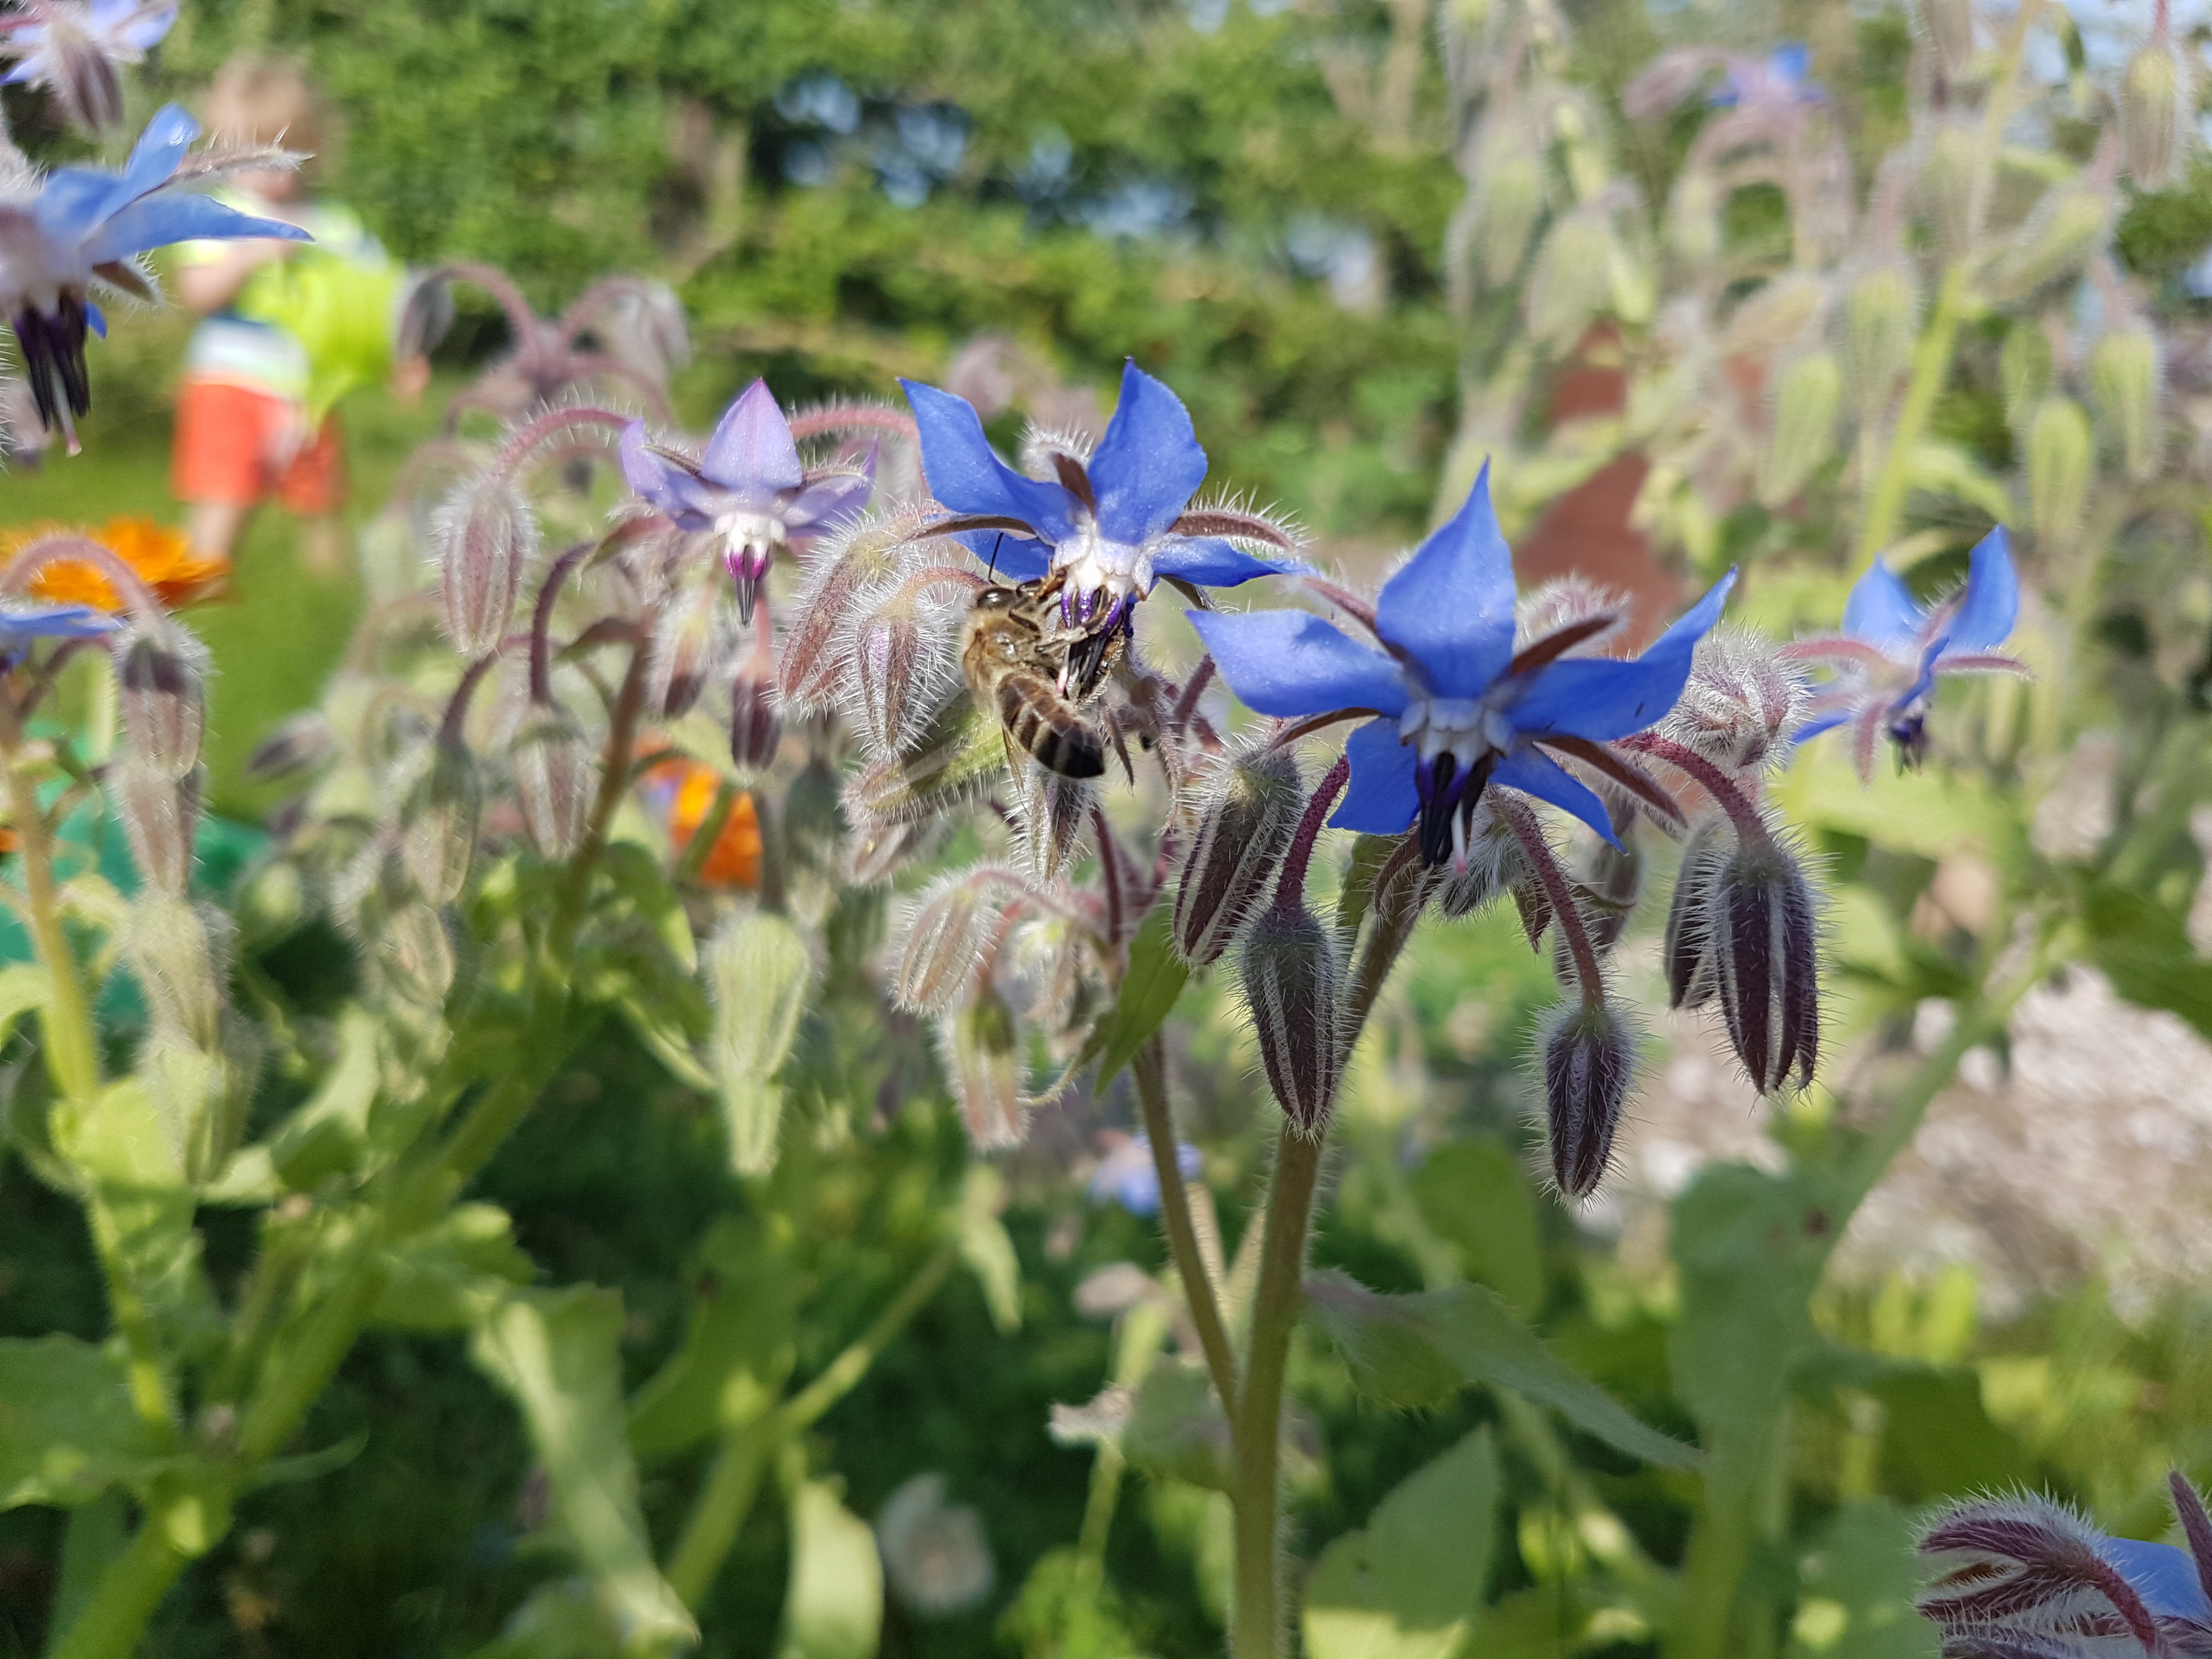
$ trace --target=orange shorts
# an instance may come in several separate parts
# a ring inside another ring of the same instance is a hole
[[[346,500],[347,479],[341,438],[335,415],[326,416],[320,428],[303,443],[298,428],[298,406],[286,399],[225,381],[188,380],[180,392],[177,410],[171,481],[173,493],[184,502],[217,501],[252,507],[274,496],[289,511],[301,516],[319,516],[337,510]]]

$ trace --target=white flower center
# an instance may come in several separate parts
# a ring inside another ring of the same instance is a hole
[[[787,530],[781,519],[756,512],[735,510],[720,514],[714,520],[714,531],[734,553],[770,554],[787,541]]]
[[[1514,682],[1501,680],[1478,700],[1427,698],[1413,701],[1401,718],[1401,742],[1417,744],[1419,760],[1431,763],[1441,755],[1449,752],[1463,772],[1486,753],[1503,754],[1511,747],[1516,734],[1505,715],[1522,689]]]
[[[1103,591],[1113,599],[1148,596],[1155,580],[1149,556],[1143,547],[1104,539],[1094,521],[1085,519],[1076,537],[1060,543],[1054,550],[1054,568],[1065,574],[1068,590],[1082,595]]]

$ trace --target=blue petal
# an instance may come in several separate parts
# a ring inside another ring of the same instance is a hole
[[[204,196],[166,195],[126,205],[106,219],[84,244],[83,258],[95,265],[186,240],[260,238],[301,241],[313,240],[305,229],[285,222],[252,216]]]
[[[2017,578],[2009,556],[2007,532],[1999,525],[1972,550],[1968,576],[1958,609],[1947,624],[1948,649],[1961,653],[1993,652],[2008,638],[2016,622],[2020,599]]]
[[[647,447],[643,421],[634,421],[623,432],[618,453],[625,479],[638,495],[669,517],[682,528],[694,532],[711,527],[711,518],[701,510],[697,498],[704,488],[688,471],[664,459]]]
[[[1524,747],[1511,751],[1498,763],[1491,777],[1492,785],[1508,787],[1563,809],[1590,827],[1616,848],[1620,844],[1602,799],[1541,752]]]
[[[1949,635],[1943,635],[1931,641],[1923,654],[1917,678],[1909,689],[1899,696],[1893,707],[1900,711],[1929,694],[1933,687],[1939,659],[1951,645]]]
[[[1018,583],[1043,578],[1052,570],[1051,548],[1039,541],[999,531],[978,531],[957,533],[954,538],[986,566],[995,581]]]
[[[2099,1544],[2100,1553],[2120,1570],[2154,1617],[2212,1620],[2212,1602],[2209,1602],[2192,1555],[2174,1546],[2108,1537]]]
[[[935,500],[957,514],[1015,518],[1033,527],[1045,542],[1055,544],[1075,535],[1078,505],[1069,490],[1058,483],[1030,478],[1005,465],[992,451],[974,408],[963,399],[920,383],[902,380],[919,429],[925,475]]]
[[[1927,613],[1915,602],[1903,580],[1878,558],[1853,586],[1843,611],[1843,633],[1889,651],[1908,646],[1916,637]]]
[[[1406,708],[1409,695],[1400,667],[1381,651],[1357,643],[1311,612],[1273,610],[1234,614],[1192,611],[1186,613],[1236,695],[1256,712],[1281,718],[1293,718],[1348,708],[1370,708],[1395,718]]]
[[[149,120],[131,152],[106,211],[112,214],[167,182],[174,174],[190,145],[200,134],[199,124],[179,105],[173,103],[162,106]]]
[[[108,331],[106,319],[98,305],[88,301],[85,307],[87,321],[94,334],[103,341],[107,337]]]
[[[112,632],[120,626],[119,619],[92,606],[73,604],[16,605],[0,607],[0,638],[20,641],[42,637],[67,638],[88,637]]]
[[[1255,556],[1222,538],[1169,537],[1148,550],[1155,574],[1174,577],[1205,586],[1233,586],[1259,576],[1284,574],[1304,568],[1298,561]]]
[[[735,493],[765,497],[784,490],[797,490],[803,482],[804,471],[787,422],[764,380],[757,378],[723,414],[708,441],[701,471],[714,482]]]
[[[1207,461],[1185,406],[1168,387],[1127,361],[1116,410],[1088,466],[1097,502],[1097,520],[1107,538],[1137,545],[1162,532],[1180,515],[1206,473]]]
[[[1778,76],[1790,82],[1802,82],[1809,74],[1812,49],[1804,42],[1787,42],[1773,49],[1768,55],[1769,66]]]
[[[1385,717],[1360,726],[1346,742],[1345,751],[1352,769],[1345,798],[1329,820],[1329,826],[1363,833],[1388,836],[1405,833],[1420,808],[1415,778],[1417,754],[1413,746],[1400,740],[1397,720]]]
[[[1648,727],[1671,710],[1688,678],[1698,642],[1717,621],[1735,577],[1731,570],[1639,657],[1630,661],[1598,658],[1567,658],[1537,671],[1522,696],[1505,712],[1516,731],[1535,735],[1571,736],[1601,741],[1624,737]]]
[[[108,198],[115,186],[115,178],[110,173],[82,168],[59,168],[47,177],[33,204],[32,213],[40,228],[60,241],[80,239],[94,230],[108,209]]]
[[[803,531],[865,508],[873,489],[872,477],[865,475],[840,473],[820,477],[792,496],[781,507],[781,517],[793,532]]]
[[[1451,698],[1476,698],[1501,673],[1513,655],[1516,596],[1510,551],[1492,510],[1486,462],[1460,514],[1428,538],[1382,590],[1376,611],[1379,631],[1392,645],[1414,656],[1437,694]]]
[[[1855,710],[1848,706],[1814,716],[1796,729],[1790,735],[1790,742],[1793,746],[1800,744],[1845,724],[1854,717]]]

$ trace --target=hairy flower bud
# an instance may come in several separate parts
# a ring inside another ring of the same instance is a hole
[[[1715,984],[1731,1042],[1753,1084],[1763,1093],[1786,1086],[1794,1069],[1798,1088],[1810,1085],[1817,1064],[1820,1035],[1816,909],[1809,883],[1795,856],[1770,836],[1739,842],[1712,872],[1703,923]]]
[[[1908,269],[1889,263],[1864,272],[1850,286],[1844,306],[1847,368],[1852,398],[1862,422],[1877,419],[1910,364],[1917,330],[1917,300]]]
[[[1979,128],[1966,121],[1954,119],[1939,125],[1929,137],[1921,158],[1921,167],[1917,184],[1924,211],[1934,223],[1941,252],[1948,259],[1964,256],[1972,238],[1974,203],[1978,179]],[[1963,8],[1968,0],[1956,0]]]
[[[2113,207],[2106,192],[2085,184],[2054,187],[2029,216],[1992,268],[1989,280],[1991,297],[2002,301],[2021,300],[2047,284],[2075,276],[2099,246],[2105,235]]]
[[[2052,350],[2048,335],[2033,319],[2016,319],[2008,329],[1999,355],[1999,379],[2008,423],[2016,428],[2027,426],[2051,390],[2053,375]]]
[[[540,856],[556,862],[571,857],[584,841],[600,781],[597,756],[580,727],[559,709],[539,709],[526,720],[510,746],[510,763],[518,806],[526,837]]]
[[[1758,482],[1758,499],[1769,508],[1778,507],[1796,497],[1833,450],[1835,422],[1840,401],[1841,372],[1834,356],[1824,349],[1800,354],[1780,370],[1776,379],[1772,424]]]
[[[245,764],[247,776],[257,781],[271,781],[320,763],[333,752],[336,741],[328,719],[319,711],[312,711],[289,718],[254,749]]]
[[[213,1052],[220,1046],[233,926],[224,913],[172,894],[149,891],[133,904],[128,933],[128,956],[133,972],[142,986],[157,1025],[204,1051]]]
[[[1695,647],[1691,673],[1673,709],[1657,728],[1662,736],[1691,749],[1733,773],[1755,773],[1786,756],[1788,741],[1804,713],[1808,687],[1801,670],[1782,659],[1770,641],[1747,630],[1723,627],[1706,635]]]
[[[1263,748],[1231,756],[1220,763],[1183,863],[1173,915],[1173,943],[1177,952],[1194,968],[1207,967],[1221,957],[1247,920],[1279,862],[1304,806],[1305,785],[1294,757],[1288,750]]]
[[[446,631],[459,652],[473,658],[494,648],[506,635],[526,569],[538,554],[539,531],[534,514],[519,484],[510,478],[487,470],[461,482],[440,513],[434,533],[440,550],[440,594]]]
[[[792,915],[806,926],[818,926],[835,903],[846,827],[836,773],[827,760],[817,755],[793,782],[784,803],[783,838],[785,898]]]
[[[2088,420],[2077,404],[2062,395],[2045,398],[2031,424],[2027,440],[2026,469],[2030,503],[2030,521],[2039,540],[2055,547],[2070,544],[2081,526],[2094,457],[2094,434]]]
[[[1027,1137],[1027,1106],[1023,1096],[1019,1026],[1011,1009],[989,985],[983,985],[969,1002],[941,1018],[939,1025],[939,1044],[946,1070],[974,1148],[986,1152],[1020,1145]]]
[[[740,670],[733,683],[732,696],[731,753],[733,763],[741,773],[763,773],[772,768],[782,742],[782,720],[772,679],[757,661]]]
[[[1528,331],[1539,343],[1556,348],[1571,346],[1611,297],[1612,269],[1617,252],[1613,232],[1607,218],[1598,211],[1583,210],[1569,214],[1554,222],[1545,240],[1522,295]]]
[[[199,817],[204,769],[197,769],[178,780],[140,767],[132,756],[125,756],[115,800],[137,869],[149,886],[167,894],[183,894],[188,886],[193,866],[194,838]]]
[[[1556,1010],[1544,1046],[1544,1076],[1549,1144],[1554,1176],[1563,1194],[1582,1200],[1595,1190],[1608,1166],[1614,1133],[1621,1115],[1635,1064],[1635,1041],[1620,1017],[1602,1000],[1581,1001]]]
[[[204,729],[204,647],[180,629],[166,629],[158,633],[133,631],[116,647],[116,674],[123,725],[131,752],[143,768],[173,780],[181,778],[198,763]]]
[[[895,1006],[916,1013],[944,1014],[965,995],[988,940],[1000,920],[1000,908],[995,902],[997,884],[969,872],[941,878],[923,896],[907,926],[897,955],[890,990]]]
[[[790,1052],[810,987],[813,968],[804,939],[788,920],[763,910],[741,910],[716,930],[706,951],[707,975],[714,1009],[711,1064],[720,1093],[732,1167],[741,1176],[767,1175],[776,1164],[783,1098],[782,1088],[772,1080]]]
[[[1934,53],[1938,67],[1948,79],[1957,80],[1964,75],[1972,60],[1974,42],[1973,0],[1917,0],[1913,14],[1919,32]]]
[[[1279,902],[1266,909],[1250,924],[1240,955],[1243,996],[1266,1073],[1279,1105],[1301,1132],[1316,1137],[1324,1133],[1340,1079],[1342,1063],[1340,968],[1334,939],[1309,910]]]
[[[2142,323],[2132,321],[2106,331],[2093,348],[2088,366],[2091,385],[2109,440],[2120,454],[2126,475],[2138,482],[2150,478],[2159,459],[2159,409],[2161,392],[2160,351],[2155,334]]]
[[[1507,284],[1519,268],[1545,204],[1544,163],[1516,130],[1508,130],[1503,143],[1486,143],[1475,186],[1479,215],[1474,233],[1479,243],[1479,254],[1484,281],[1493,289]]]
[[[848,668],[847,711],[878,754],[899,754],[934,711],[938,702],[933,635],[914,599],[901,595],[895,586],[878,591],[866,614],[854,623]]]
[[[715,586],[709,582],[695,582],[689,592],[673,600],[659,615],[653,629],[647,685],[648,700],[662,719],[677,720],[696,705],[711,675],[720,644]]]
[[[457,899],[465,884],[474,852],[479,821],[480,793],[475,763],[464,745],[441,739],[434,744],[428,766],[412,787],[401,815],[403,861],[410,877],[430,904],[441,905]]]
[[[1724,240],[1722,216],[1723,195],[1719,182],[1710,168],[1692,164],[1686,166],[1677,180],[1669,201],[1667,227],[1669,245],[1683,263],[1695,271],[1710,266],[1721,254]]]
[[[920,526],[919,515],[910,511],[887,518],[866,520],[830,537],[809,560],[811,578],[780,654],[779,684],[785,704],[797,715],[823,713],[841,701],[850,658],[851,623],[876,584],[900,572],[912,550],[906,541]]]
[[[400,904],[379,928],[374,940],[377,960],[391,990],[421,1009],[434,1011],[442,1006],[455,981],[458,964],[453,940],[441,912],[419,901]]]
[[[1705,1006],[1718,994],[1709,927],[1715,881],[1732,850],[1732,833],[1723,820],[1714,816],[1699,825],[1686,843],[1678,871],[1665,931],[1662,956],[1671,1008],[1694,1009]]]
[[[2160,36],[2143,46],[2129,63],[2122,83],[2120,102],[2122,142],[2127,174],[2144,190],[2162,190],[2176,183],[2191,137],[2196,92],[2189,59],[2166,37]]]

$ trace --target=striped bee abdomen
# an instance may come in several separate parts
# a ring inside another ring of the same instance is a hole
[[[1100,733],[1060,696],[1051,678],[1018,669],[1001,675],[995,692],[1003,726],[1013,742],[1048,769],[1067,778],[1083,779],[1102,776],[1105,769],[1103,744]]]

